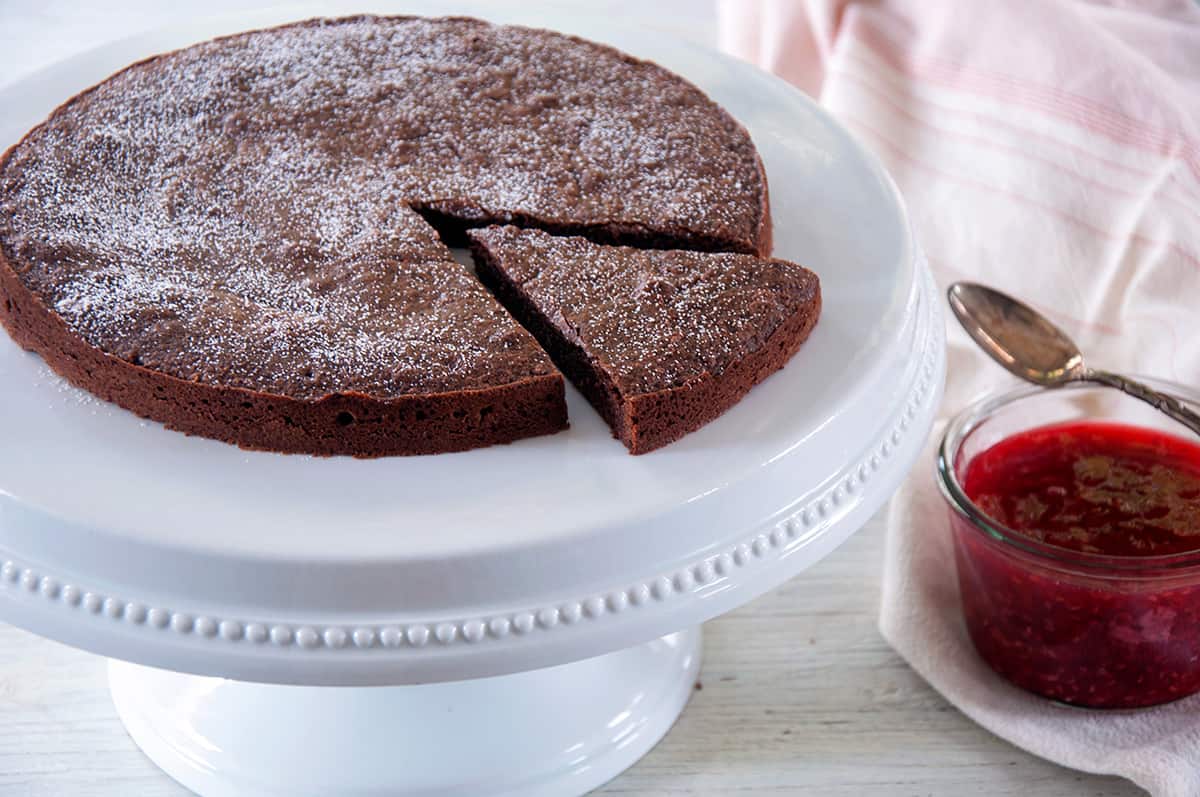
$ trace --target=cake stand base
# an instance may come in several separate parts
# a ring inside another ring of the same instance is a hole
[[[649,751],[674,723],[692,693],[700,662],[700,628],[695,628],[603,656],[538,670],[473,680],[410,686],[353,688],[268,685],[181,674],[113,660],[109,664],[110,688],[116,708],[131,737],[150,759],[182,785],[206,797],[286,795],[399,795],[556,797],[583,794],[616,776]]]

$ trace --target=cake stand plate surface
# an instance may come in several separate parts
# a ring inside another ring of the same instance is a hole
[[[644,456],[630,457],[580,395],[568,388],[569,432],[471,452],[367,461],[260,453],[177,434],[76,390],[0,334],[0,619],[110,657],[113,699],[137,743],[180,782],[205,794],[578,794],[608,779],[640,756],[665,732],[687,699],[698,663],[698,625],[791,578],[838,546],[884,503],[910,468],[926,438],[941,391],[945,362],[939,299],[891,179],[846,131],[800,92],[755,68],[650,29],[618,26],[554,6],[412,2],[380,11],[425,14],[461,13],[577,33],[659,62],[691,79],[747,126],[762,155],[771,187],[776,256],[804,263],[821,277],[824,309],[816,330],[794,359],[718,420],[673,445]],[[143,34],[82,54],[0,91],[0,148],[7,147],[63,100],[137,59],[214,36],[312,16],[362,10],[323,5],[237,16]]]

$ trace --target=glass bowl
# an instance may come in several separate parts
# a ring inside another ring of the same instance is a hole
[[[939,450],[936,477],[949,509],[964,621],[977,652],[996,672],[1021,688],[1063,703],[1094,708],[1133,708],[1168,702],[1200,691],[1200,550],[1165,556],[1113,556],[1072,550],[1034,540],[995,522],[967,497],[960,481],[972,459],[999,441],[1027,429],[1073,421],[1111,422],[1159,430],[1189,441],[1191,432],[1144,404],[1109,388],[1076,383],[1053,391],[1029,386],[979,400],[949,422]],[[1160,380],[1140,378],[1151,386],[1170,394],[1193,409],[1200,409],[1200,392]]]

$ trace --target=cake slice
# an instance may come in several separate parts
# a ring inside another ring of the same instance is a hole
[[[557,365],[589,400],[634,455],[666,445],[712,421],[741,399],[752,387],[785,364],[807,338],[820,313],[819,279],[810,270],[786,261],[741,254],[642,249],[600,245],[580,237],[558,237],[539,231],[507,226],[468,231],[479,277],[547,350]]]

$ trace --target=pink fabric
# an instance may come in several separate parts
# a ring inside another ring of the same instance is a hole
[[[1043,310],[1083,345],[1091,362],[1111,369],[1145,373],[1200,387],[1200,5],[1189,0],[1093,3],[1058,0],[719,0],[721,47],[788,79],[815,97],[878,155],[900,186],[935,275],[942,284],[967,277],[1009,291]],[[1160,795],[1200,795],[1200,697],[1158,709],[1109,715],[1063,710],[998,682],[976,658],[960,622],[948,533],[933,484],[931,450],[893,502],[890,512],[880,629],[895,649],[938,690],[984,727],[1035,753],[1077,769],[1125,776]],[[948,327],[949,375],[943,417],[1008,378],[977,351],[952,321]]]
[[[816,97],[878,154],[901,186],[937,276],[944,281],[969,275],[1015,292],[1045,310],[1114,368],[1125,367],[1183,381],[1200,382],[1200,347],[1188,345],[1200,313],[1200,5],[1185,0],[1106,5],[1035,0],[895,0],[859,3],[830,0],[724,0],[720,5],[721,46],[783,76]],[[977,384],[952,379],[949,406],[956,406]]]

